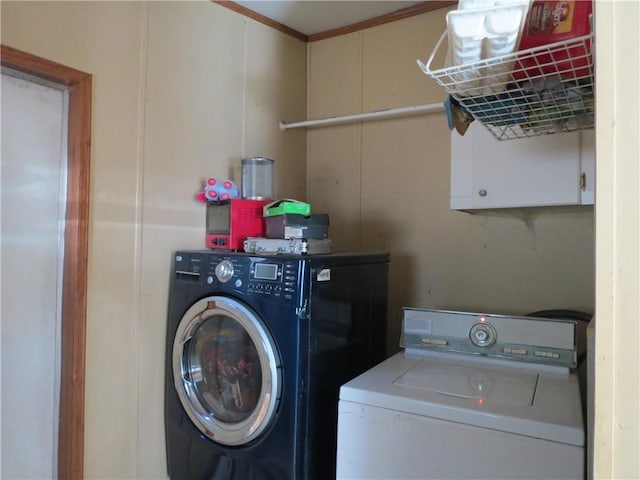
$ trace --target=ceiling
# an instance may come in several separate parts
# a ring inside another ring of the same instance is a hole
[[[423,3],[425,1],[392,1],[358,0],[347,1],[339,0],[252,0],[250,1],[235,1],[235,3],[308,36],[352,25]]]

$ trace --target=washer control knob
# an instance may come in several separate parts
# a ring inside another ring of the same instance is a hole
[[[216,277],[220,282],[225,283],[229,281],[233,277],[234,271],[233,263],[228,260],[222,260],[215,268],[215,273]]]
[[[485,322],[480,322],[482,323],[477,323],[472,326],[469,332],[469,338],[473,344],[479,347],[488,347],[492,345],[496,342],[497,336],[495,329],[492,325]]]

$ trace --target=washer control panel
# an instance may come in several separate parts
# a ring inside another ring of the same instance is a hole
[[[435,350],[489,356],[535,363],[564,366],[572,368],[577,367],[578,350],[585,347],[579,346],[579,327],[577,321],[518,316],[408,308],[403,308],[403,328],[401,346],[405,348]]]
[[[298,276],[299,268],[298,262],[294,260],[280,259],[268,257],[251,257],[251,263],[248,272],[248,277],[247,292],[268,296],[281,297],[288,299],[294,299],[297,293],[299,282]]]
[[[200,284],[211,287],[212,292],[218,292],[236,291],[248,294],[255,294],[288,300],[295,301],[301,281],[299,278],[301,269],[300,262],[294,259],[270,257],[260,257],[242,253],[202,252],[177,252],[174,259],[175,280],[179,282]]]
[[[226,260],[226,259],[219,262],[216,266],[214,271],[216,277],[220,282],[225,283],[232,279],[234,274],[234,268],[233,264],[230,260]]]

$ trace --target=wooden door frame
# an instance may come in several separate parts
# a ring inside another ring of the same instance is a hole
[[[87,273],[89,221],[89,191],[91,126],[92,76],[88,74],[18,50],[1,44],[1,65],[65,86],[69,96],[66,207],[62,302],[61,339],[60,402],[58,437],[58,467],[57,478],[74,480],[83,478],[84,446],[85,337],[86,333]]]

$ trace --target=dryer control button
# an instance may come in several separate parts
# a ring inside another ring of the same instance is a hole
[[[234,272],[234,268],[232,262],[228,260],[222,260],[215,268],[215,273],[216,277],[220,282],[225,283],[229,281],[233,276]]]

